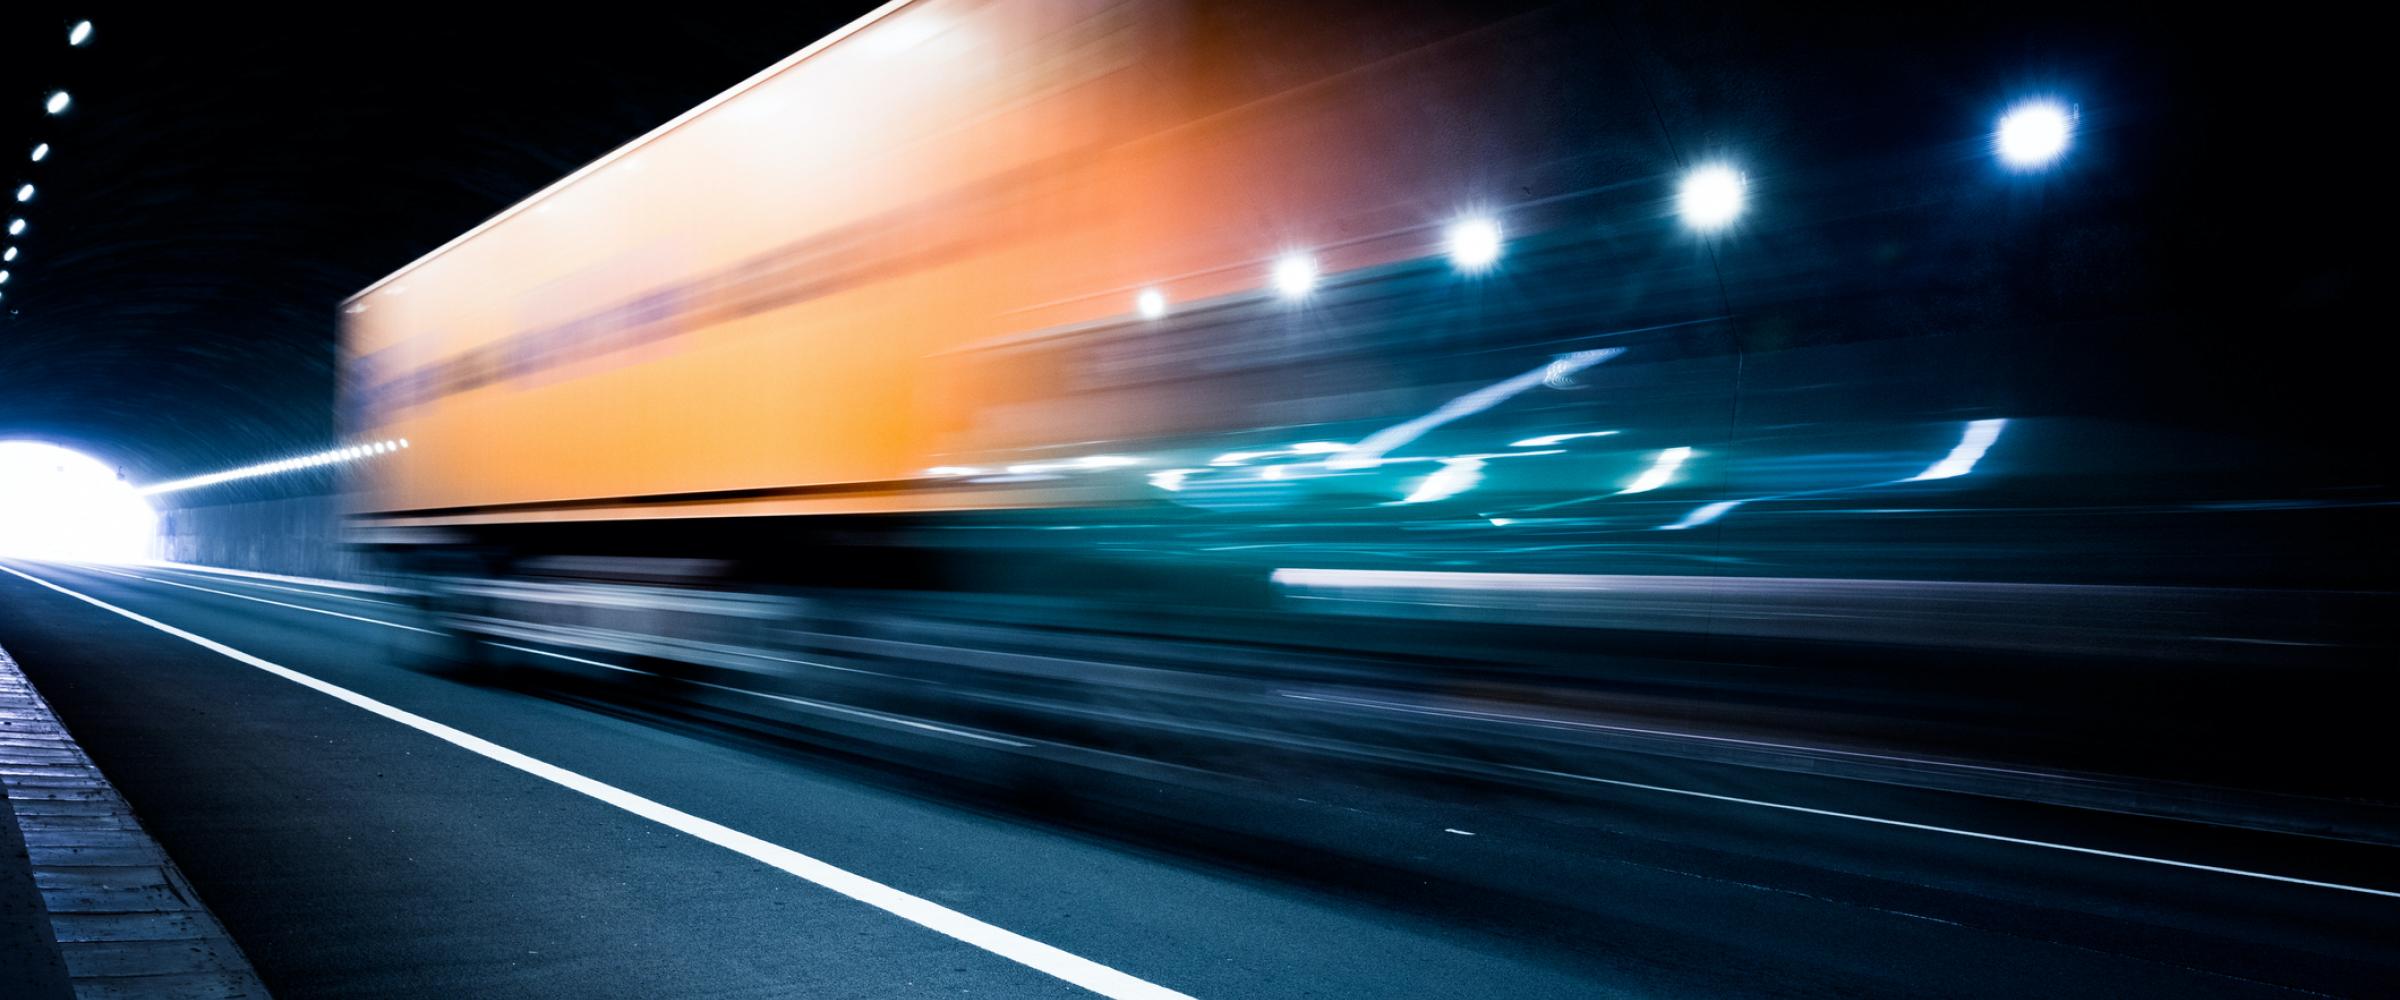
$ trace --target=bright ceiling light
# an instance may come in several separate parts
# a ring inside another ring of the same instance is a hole
[[[52,115],[62,114],[71,106],[72,98],[66,91],[53,91],[45,101],[45,110]]]
[[[1306,296],[1313,290],[1318,278],[1318,264],[1313,256],[1301,251],[1282,256],[1274,266],[1273,279],[1276,289],[1287,298],[1298,298]]]
[[[2060,158],[2070,145],[2077,115],[2072,109],[2052,100],[2031,100],[2014,106],[2002,116],[1993,134],[1994,152],[2006,166],[2019,170],[2036,170],[2050,165]]]
[[[1727,165],[1711,164],[1693,169],[1685,175],[1678,190],[1677,209],[1684,222],[1698,232],[1712,232],[1730,226],[1746,208],[1746,179],[1742,173]]]
[[[1481,272],[1493,266],[1500,257],[1503,243],[1501,231],[1497,222],[1488,218],[1474,217],[1452,223],[1447,232],[1448,253],[1456,267],[1470,273]]]
[[[13,262],[19,255],[19,248],[15,246],[9,246],[4,251],[0,251],[0,262]]]
[[[12,218],[7,229],[7,233],[12,236],[21,235],[25,232],[27,225],[26,221],[22,218]]]
[[[46,158],[50,151],[50,145],[46,143],[38,143],[32,150],[30,154],[30,159],[35,162],[40,162]]]
[[[91,38],[93,31],[92,21],[82,20],[73,25],[70,30],[68,38],[70,46],[82,46]]]
[[[35,196],[35,186],[29,182],[20,186],[15,193],[15,200],[21,203],[28,202]]]
[[[1139,315],[1146,319],[1156,320],[1164,317],[1167,312],[1167,300],[1162,291],[1153,288],[1143,290],[1137,295],[1136,304]]]

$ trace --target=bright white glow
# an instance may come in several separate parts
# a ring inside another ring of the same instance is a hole
[[[256,464],[235,469],[140,487],[137,494],[145,496],[186,490],[236,480],[245,479],[371,457],[407,447],[406,438],[353,446]]]
[[[62,114],[71,106],[72,98],[67,92],[62,90],[51,93],[46,100],[45,107],[48,113],[54,115]]]
[[[12,262],[19,256],[19,249],[14,246],[9,246],[4,251],[0,251],[0,261]]]
[[[92,21],[84,20],[78,22],[70,28],[69,41],[70,46],[80,46],[84,44],[91,38],[93,31]]]
[[[1143,318],[1154,320],[1162,318],[1167,314],[1167,300],[1162,291],[1155,289],[1145,289],[1136,296],[1137,311]]]
[[[1147,477],[1149,485],[1164,491],[1177,492],[1183,488],[1184,481],[1192,474],[1208,471],[1204,469],[1186,468],[1179,468],[1153,472]]]
[[[1641,493],[1655,490],[1669,483],[1683,464],[1691,457],[1693,450],[1689,447],[1676,447],[1660,451],[1648,469],[1621,491],[1620,495]]]
[[[1710,232],[1722,229],[1736,220],[1746,208],[1746,179],[1741,172],[1723,164],[1711,164],[1694,169],[1685,175],[1678,190],[1677,209],[1686,224],[1697,231]]]
[[[1472,273],[1487,270],[1495,264],[1501,255],[1503,240],[1500,228],[1497,222],[1487,218],[1478,217],[1461,220],[1452,224],[1447,231],[1448,252],[1454,264],[1463,271]]]
[[[1274,266],[1273,279],[1276,289],[1287,298],[1303,298],[1312,291],[1318,279],[1318,264],[1313,256],[1305,253],[1291,253],[1280,258]]]
[[[0,270],[0,284],[6,284],[10,278],[10,272],[6,270]]]
[[[1486,519],[1494,526],[1504,527],[1516,523],[1514,519],[1502,517],[1493,517]]]
[[[1660,526],[1659,530],[1683,530],[1703,525],[1712,522],[1748,500],[1732,500],[1715,502],[1696,508],[1680,520],[1674,523]]]
[[[50,151],[50,146],[46,143],[39,143],[33,149],[30,155],[30,159],[35,162],[39,162],[45,159]]]
[[[0,556],[94,562],[134,562],[148,557],[156,534],[156,512],[104,464],[88,456],[47,443],[28,441],[0,441]]]
[[[12,236],[22,235],[25,231],[27,226],[26,220],[19,218],[12,218],[7,229],[8,234]]]
[[[1448,498],[1467,491],[1480,483],[1485,462],[1481,458],[1463,457],[1444,460],[1436,471],[1423,479],[1411,493],[1396,503],[1413,504],[1430,502]]]
[[[2002,116],[1993,134],[1993,150],[2005,165],[2018,170],[2034,170],[2050,165],[2064,154],[2071,141],[2076,118],[2074,111],[2054,101],[2036,100],[2017,104]]]
[[[2007,423],[2007,419],[1987,419],[1970,422],[1966,427],[1959,442],[1943,459],[1907,481],[1936,480],[1963,476],[1971,472],[1990,447],[1998,440]]]
[[[30,183],[23,183],[15,194],[15,200],[21,203],[30,201],[35,195],[35,186]]]
[[[1621,432],[1615,430],[1553,434],[1528,438],[1511,443],[1508,447],[1550,447],[1569,440],[1617,435]]]
[[[949,478],[982,475],[986,474],[986,470],[974,467],[956,466],[939,466],[926,469],[924,475],[928,477],[941,478]]]

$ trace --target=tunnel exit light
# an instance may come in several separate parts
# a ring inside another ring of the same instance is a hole
[[[147,558],[156,535],[157,514],[128,483],[122,482],[106,464],[84,454],[42,441],[0,441],[0,555],[24,558],[100,562],[132,562]]]

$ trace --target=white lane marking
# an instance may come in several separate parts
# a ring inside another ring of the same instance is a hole
[[[155,561],[140,565],[197,573],[233,576],[251,579],[272,581],[312,587],[368,593],[395,594],[400,592],[396,588],[320,578],[304,577],[167,561]]]
[[[205,578],[231,585],[272,590],[324,599],[330,599],[389,606],[401,606],[401,602],[341,593],[247,580],[236,577],[222,577],[176,570],[170,572],[188,576]]]
[[[681,682],[700,687],[776,701],[948,735],[1017,748],[1030,748],[1031,744],[949,727],[896,715],[855,708],[838,704],[752,690],[688,678]],[[536,648],[491,641],[492,646],[594,666],[616,671],[654,677],[663,676],[653,672]]]
[[[3,571],[399,723],[479,755],[750,858],[949,937],[1101,995],[1129,1000],[1193,1000],[1187,995],[1042,943],[805,855],[568,770],[331,683],[0,564]]]
[[[193,590],[265,604],[383,626],[430,635],[441,635],[438,631],[414,626],[278,601],[158,578],[135,576],[134,579]]]
[[[1621,787],[1895,827],[2151,864],[2400,899],[2400,892],[2198,863],[1962,829],[1712,793],[1537,768],[1519,767],[1522,772]]]

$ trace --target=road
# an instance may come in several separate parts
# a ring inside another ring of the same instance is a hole
[[[281,996],[1052,996],[1331,997],[2376,995],[2400,980],[2400,852],[2356,843],[2233,830],[1700,761],[1633,757],[1576,796],[1515,796],[1469,787],[1220,797],[1165,781],[1149,790],[1148,822],[962,794],[922,775],[561,685],[504,684],[415,667],[425,636],[369,593],[178,571],[8,563],[0,579],[0,638]]]

